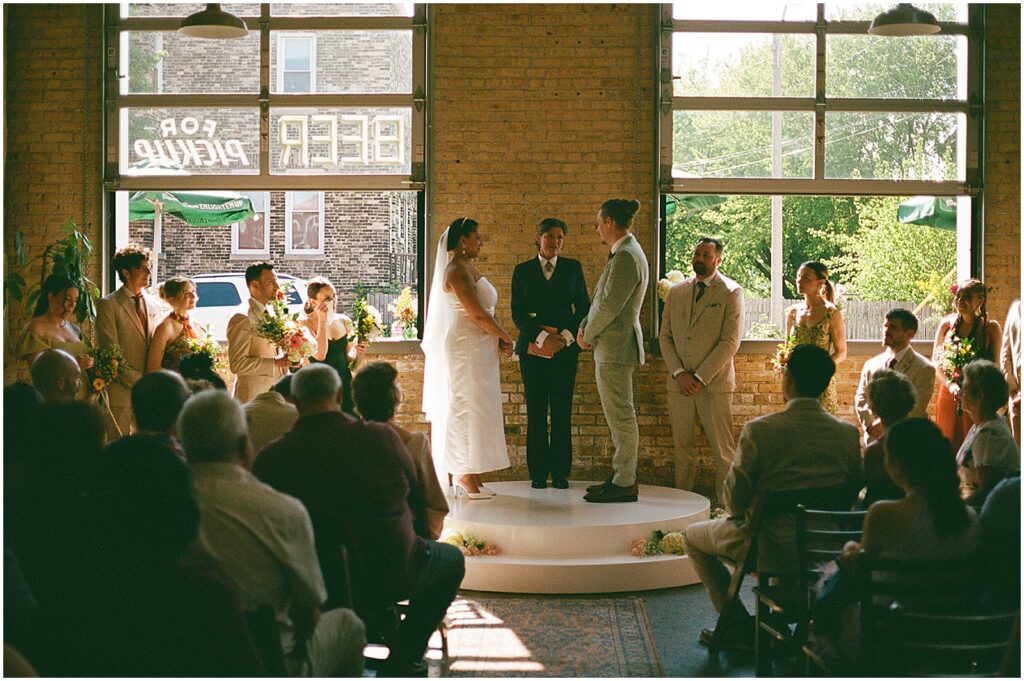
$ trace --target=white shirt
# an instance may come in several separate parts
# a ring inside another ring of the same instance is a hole
[[[542,272],[545,277],[545,279],[550,280],[551,276],[553,276],[554,269],[557,265],[558,256],[557,255],[549,260],[538,254],[538,258],[541,266]],[[550,272],[545,268],[549,262],[552,267],[551,272]]]
[[[627,233],[614,243],[611,248],[610,252],[613,254],[617,253],[620,248],[624,242],[631,235],[628,231]]]
[[[903,358],[911,349],[910,343],[908,345],[899,351],[900,352],[893,353],[891,348],[886,347],[886,351],[889,357],[889,360],[887,360],[887,364],[895,358],[897,365]]]

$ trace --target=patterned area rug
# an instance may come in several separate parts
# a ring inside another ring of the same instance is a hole
[[[489,599],[458,598],[449,610],[449,662],[446,677],[653,677],[664,676],[643,602],[638,598],[580,599],[533,597]]]

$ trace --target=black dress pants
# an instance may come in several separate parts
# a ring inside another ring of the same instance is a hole
[[[549,474],[553,479],[568,478],[572,463],[571,414],[579,353],[565,348],[550,359],[525,354],[519,357],[527,409],[527,463],[531,479],[536,481],[547,480]],[[550,432],[547,426],[550,413]]]

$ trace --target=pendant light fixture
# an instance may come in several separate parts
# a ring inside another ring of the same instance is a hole
[[[935,17],[930,13],[917,8],[910,4],[898,4],[897,6],[878,15],[871,23],[867,33],[874,35],[903,37],[910,36],[930,35],[940,32],[940,26]]]
[[[184,19],[178,29],[178,33],[191,37],[209,39],[233,39],[246,37],[249,33],[245,22],[233,15],[222,10],[219,3],[208,3],[205,10],[193,14]]]

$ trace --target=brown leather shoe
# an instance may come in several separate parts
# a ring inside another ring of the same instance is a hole
[[[638,487],[637,482],[630,486],[619,486],[609,482],[603,489],[590,492],[583,497],[586,502],[603,503],[636,502],[638,499]]]
[[[612,474],[603,482],[588,486],[585,491],[589,493],[595,492],[603,489],[607,486],[611,484],[614,476]]]

